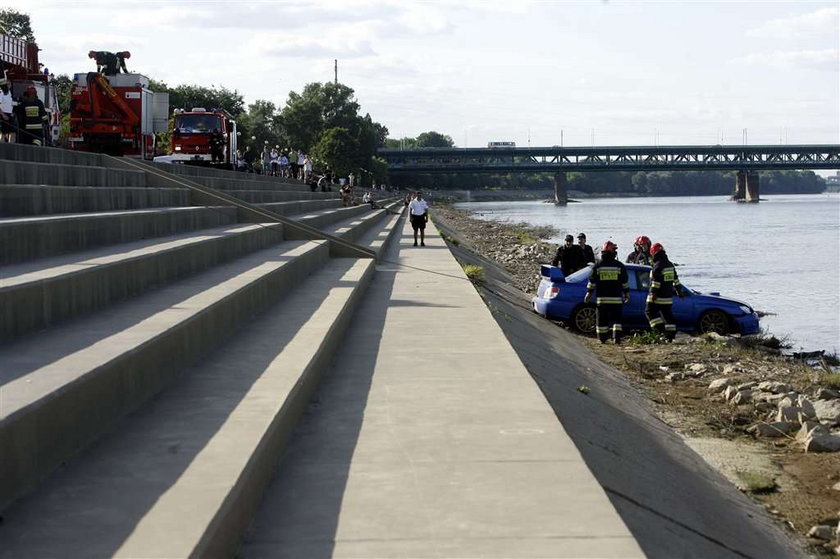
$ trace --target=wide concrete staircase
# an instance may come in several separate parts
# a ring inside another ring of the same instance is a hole
[[[371,210],[368,206],[342,207],[337,195],[268,177],[193,167],[152,164],[55,149],[0,144],[0,515],[0,557],[220,556],[232,554],[297,420],[375,270],[375,260],[398,227],[402,203],[394,200],[387,209]],[[47,521],[73,502],[75,513],[58,526]]]

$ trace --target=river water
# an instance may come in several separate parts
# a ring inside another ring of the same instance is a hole
[[[787,338],[793,351],[840,350],[840,194],[815,195],[770,195],[757,204],[732,203],[723,197],[670,197],[589,199],[563,207],[541,202],[482,202],[457,204],[458,208],[472,211],[478,219],[553,226],[559,235],[548,240],[557,243],[567,234],[586,233],[589,242],[595,249],[608,239],[618,244],[622,261],[633,248],[633,239],[642,234],[663,244],[671,260],[679,265],[680,280],[691,288],[704,292],[719,291],[721,295],[745,301],[757,310],[773,314],[761,318],[762,328],[780,338]]]

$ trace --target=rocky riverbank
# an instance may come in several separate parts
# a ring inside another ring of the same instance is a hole
[[[636,388],[653,402],[661,418],[686,438],[686,442],[743,491],[754,498],[801,537],[811,553],[824,556],[840,554],[840,382],[840,376],[825,363],[815,365],[781,355],[777,340],[679,336],[675,344],[659,344],[651,335],[637,335],[622,346],[596,344],[592,338],[579,338],[603,361],[622,371]],[[551,261],[555,247],[540,240],[553,234],[549,229],[471,219],[467,212],[435,206],[432,217],[457,233],[445,236],[450,243],[469,245],[470,249],[503,266],[526,301],[533,294],[539,282],[537,265]]]

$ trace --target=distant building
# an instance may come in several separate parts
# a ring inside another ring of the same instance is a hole
[[[840,171],[836,171],[835,175],[826,177],[826,185],[832,186],[836,186],[840,185]]]

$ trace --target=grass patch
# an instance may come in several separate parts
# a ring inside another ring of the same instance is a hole
[[[756,494],[765,494],[775,492],[778,487],[774,477],[765,473],[752,471],[737,471],[736,474],[743,484],[744,491]]]
[[[658,332],[650,330],[652,331],[636,332],[628,339],[628,343],[632,345],[648,345],[664,343],[666,339],[663,335]]]
[[[760,346],[778,350],[791,348],[792,345],[788,336],[784,336],[780,339],[773,335],[772,335],[763,329],[757,334],[749,336],[745,336],[740,339],[740,343],[743,347],[752,348]]]
[[[461,242],[457,239],[453,237],[448,235],[442,231],[439,230],[439,234],[443,239],[446,242],[451,244],[455,246],[459,246]]]
[[[483,267],[471,264],[467,264],[463,266],[464,272],[469,280],[474,284],[478,285],[482,284],[485,280],[484,271]]]
[[[824,387],[835,390],[840,390],[840,373],[834,372],[830,372],[826,370],[820,370],[815,372],[814,384],[818,386]]]
[[[516,239],[519,244],[528,245],[535,244],[538,239],[533,236],[527,231],[519,229],[514,231],[514,235]]]

